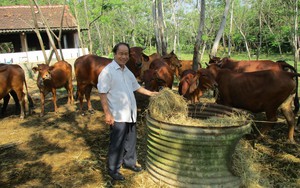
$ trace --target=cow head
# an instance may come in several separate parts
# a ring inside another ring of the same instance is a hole
[[[220,64],[222,63],[222,59],[219,57],[214,56],[210,55],[209,56],[209,60],[208,64],[214,64],[214,63],[219,65]]]
[[[135,67],[140,68],[141,68],[142,64],[142,63],[146,61],[146,62],[149,61],[149,57],[145,54],[143,52],[144,49],[140,47],[134,47],[130,48],[130,60],[128,61],[132,61]]]
[[[213,88],[217,87],[216,78],[219,68],[218,66],[213,64],[214,65],[211,65],[205,69],[204,68],[200,68],[197,72],[197,74],[192,81],[192,82],[190,89],[190,93],[198,88],[203,92],[210,89],[215,89]]]
[[[174,71],[176,68],[180,68],[182,66],[180,61],[177,56],[174,52],[174,51],[173,49],[170,53],[162,57],[169,65]]]
[[[50,73],[53,68],[53,66],[51,66],[49,67],[48,65],[44,64],[38,64],[37,67],[33,67],[32,69],[34,73],[38,72],[38,79],[45,80],[50,80],[51,78],[51,73]]]
[[[144,71],[143,78],[144,83],[145,81],[145,88],[151,91],[158,91],[157,75],[156,71],[152,69],[147,69],[149,70]]]

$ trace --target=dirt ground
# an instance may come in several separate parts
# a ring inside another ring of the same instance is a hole
[[[14,115],[14,102],[11,100],[5,115],[0,118],[0,187],[75,187],[149,187],[168,187],[164,185],[156,184],[149,179],[149,175],[147,171],[136,173],[123,169],[120,171],[125,175],[126,181],[122,182],[113,182],[107,174],[106,164],[107,160],[106,156],[109,142],[109,127],[105,125],[99,97],[96,90],[93,90],[92,97],[92,103],[95,110],[95,114],[88,114],[82,117],[78,112],[78,101],[73,105],[67,105],[67,97],[64,89],[58,90],[58,98],[59,112],[55,114],[51,98],[48,94],[45,109],[46,113],[44,117],[39,117],[40,109],[39,93],[34,80],[28,80],[30,94],[34,101],[35,106],[33,114],[22,121],[18,115]],[[295,138],[298,144],[290,144],[286,142],[287,126],[282,123],[271,130],[262,140],[256,141],[255,146],[252,150],[262,157],[258,161],[254,161],[260,165],[259,171],[263,179],[268,179],[268,185],[275,187],[300,187],[300,139],[299,132],[296,132]],[[138,160],[142,167],[145,168],[146,154],[146,128],[144,116],[144,111],[148,104],[148,98],[137,94],[138,110],[139,115],[138,124],[138,143],[137,147],[138,155]],[[255,187],[250,183],[247,187]]]

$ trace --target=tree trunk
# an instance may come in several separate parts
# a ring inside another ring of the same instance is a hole
[[[31,11],[34,23],[34,30],[37,36],[42,52],[44,57],[45,63],[45,64],[49,64],[47,57],[46,51],[45,50],[43,41],[41,35],[39,31],[37,20],[36,15],[35,13],[33,4],[31,2]]]
[[[232,56],[231,55],[231,36],[232,32],[233,20],[233,15],[234,5],[234,1],[232,1],[232,4],[230,16],[230,27],[228,37],[228,57]]]
[[[152,10],[154,21],[154,26],[156,38],[157,52],[162,55],[166,55],[167,53],[167,43],[165,38],[164,29],[165,28],[163,14],[163,7],[162,0],[153,0],[152,5]]]
[[[229,10],[230,4],[230,0],[226,0],[225,9],[223,15],[222,21],[214,42],[213,45],[211,52],[212,57],[213,56],[216,56],[220,40],[224,31],[225,26],[226,22],[226,20]]]
[[[193,70],[198,70],[198,64],[200,64],[200,56],[199,58],[200,45],[202,41],[203,30],[205,25],[205,0],[201,0],[200,15],[200,22],[198,30],[198,35],[197,33],[196,41],[194,46],[193,61]]]
[[[51,31],[50,27],[48,23],[44,17],[42,12],[37,3],[36,0],[33,0],[34,3],[38,10],[44,25],[45,25],[46,32],[49,40],[49,42],[55,53],[57,61],[60,61],[61,59],[57,51],[57,50],[54,40],[53,42],[53,38],[50,31]],[[52,62],[51,61],[51,60],[50,58],[48,63]]]
[[[296,1],[295,4],[294,26],[294,35],[293,39],[294,53],[294,66],[297,72],[297,66],[299,59],[299,53],[300,49],[298,47],[298,31],[297,33],[298,29],[298,0],[294,0]],[[296,79],[298,79],[297,77]]]
[[[84,10],[86,19],[86,23],[88,30],[88,35],[89,51],[91,53],[93,53],[93,43],[91,37],[91,25],[89,24],[88,17],[87,5],[86,0],[82,0],[84,1]]]
[[[258,35],[259,39],[259,44],[257,48],[256,59],[257,60],[259,59],[261,46],[262,46],[262,4],[263,6],[262,0],[260,0],[259,3],[259,37]]]
[[[247,52],[249,61],[250,59],[251,61],[251,54],[249,49],[248,44],[246,37],[241,28],[242,27],[238,27],[239,31],[241,34],[244,40],[245,45]]]
[[[163,7],[162,0],[158,0],[158,18],[157,16],[158,20],[158,26],[159,32],[161,43],[162,50],[161,53],[162,55],[166,55],[167,53],[167,42],[165,38],[164,29],[165,26],[164,25]]]
[[[171,0],[172,13],[172,17],[171,20],[173,21],[175,29],[174,27],[174,37],[173,48],[175,52],[177,48],[177,42],[179,39],[178,25],[176,17],[176,13],[175,6],[173,0]]]
[[[82,54],[85,55],[85,51],[83,45],[82,36],[81,38],[81,33],[80,28],[81,30],[80,25],[78,19],[78,14],[76,6],[76,2],[78,1],[74,0],[73,1],[74,6],[74,10],[77,26],[77,30],[79,42],[79,46],[82,50]]]
[[[64,0],[64,3],[61,17],[61,21],[60,26],[59,35],[57,39],[59,48],[60,50],[60,54],[63,61],[64,59],[62,50],[61,41],[62,32],[63,22],[64,14],[65,10],[66,0]]]
[[[158,13],[157,9],[156,0],[153,0],[152,3],[152,11],[154,23],[154,27],[156,39],[156,48],[158,53],[161,54],[162,54],[162,48],[161,44],[162,44],[159,33],[158,22]]]

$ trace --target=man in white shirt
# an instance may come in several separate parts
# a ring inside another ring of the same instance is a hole
[[[126,43],[119,43],[113,48],[114,60],[103,69],[99,75],[97,87],[100,94],[101,102],[105,116],[105,120],[106,124],[110,125],[110,142],[108,154],[108,174],[115,180],[125,180],[124,176],[119,172],[121,165],[125,168],[138,172],[143,169],[135,164],[137,164],[136,146],[136,129],[137,107],[134,92],[135,91],[145,95],[152,96],[158,93],[150,91],[140,86],[133,74],[125,65],[129,59],[130,49],[129,45]]]

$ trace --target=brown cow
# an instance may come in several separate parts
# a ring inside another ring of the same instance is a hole
[[[181,68],[180,66],[177,70],[176,68],[176,76],[181,78],[182,77],[182,73],[186,70],[190,70],[193,69],[193,60],[180,60]]]
[[[214,59],[210,59],[209,64],[216,63],[219,67],[224,68],[225,68],[238,72],[252,72],[264,70],[286,70],[286,67],[294,72],[296,72],[295,68],[287,63],[283,61],[279,61],[275,62],[270,60],[236,60],[229,58],[226,57],[221,59],[217,57],[214,57]]]
[[[277,71],[290,70],[295,73],[297,73],[296,72],[295,68],[284,61],[279,61],[275,62],[270,60],[244,60],[238,61],[240,60],[235,60],[226,57],[222,59],[217,57],[213,57],[213,59],[210,55],[210,59],[209,63],[216,63],[219,67],[228,69],[232,70],[236,72],[252,72],[264,70],[270,70]],[[296,93],[294,100],[294,104],[295,108],[294,111],[295,113],[299,111],[299,108],[296,107],[299,106],[298,94],[297,90]],[[298,87],[298,79],[295,79],[296,85],[297,89]]]
[[[84,96],[87,101],[88,110],[90,113],[94,113],[93,107],[92,107],[90,99],[90,95],[92,88],[97,86],[98,80],[98,76],[106,65],[112,62],[112,59],[107,58],[98,56],[96,55],[85,55],[78,58],[77,58],[74,64],[75,74],[77,82],[77,89],[76,96],[78,97],[80,104],[79,109],[81,114],[84,115],[83,110],[83,102]]]
[[[176,70],[180,67],[181,67],[180,61],[177,56],[174,52],[175,51],[171,51],[170,53],[163,56],[159,56],[161,55],[157,53],[155,53],[149,56],[149,61],[143,63],[143,64],[141,72],[142,77],[140,78],[144,78],[143,77],[144,72],[150,68],[152,62],[157,59],[160,59],[166,63],[167,63],[174,73],[176,73]],[[142,81],[143,83],[143,80]]]
[[[74,64],[75,74],[77,82],[77,90],[76,95],[78,98],[80,103],[79,108],[80,113],[84,116],[83,107],[83,100],[85,96],[87,103],[89,113],[94,113],[94,111],[90,99],[90,94],[93,87],[97,87],[98,80],[98,76],[106,65],[112,62],[113,59],[102,57],[95,55],[88,54],[77,58]],[[139,47],[131,47],[130,50],[129,60],[126,64],[129,70],[131,70],[138,80],[140,80],[140,76],[141,62],[148,61],[148,56],[142,53],[143,48]]]
[[[170,87],[168,88],[172,89],[172,87],[174,79],[174,72],[170,66],[161,58],[159,59],[155,59],[151,64],[149,68],[149,70],[152,70],[152,74],[149,74],[155,77],[151,78],[147,78],[147,80],[151,80],[152,84],[155,83],[150,87],[153,88],[152,91],[158,91],[163,87]],[[145,85],[148,85],[148,83],[145,83]],[[155,85],[155,88],[154,86]]]
[[[277,109],[281,109],[286,119],[289,129],[288,137],[291,142],[294,142],[295,115],[292,110],[292,93],[294,93],[296,89],[296,85],[293,78],[300,76],[299,74],[285,71],[278,71],[268,70],[253,72],[238,73],[227,69],[221,69],[217,66],[212,64],[206,69],[200,69],[197,74],[199,78],[199,84],[208,86],[211,88],[217,82],[219,93],[216,103],[243,109],[248,110],[254,113],[265,112],[268,121],[277,121]]]
[[[158,79],[157,77],[156,70],[150,69],[146,70],[145,69],[143,76],[143,80],[145,84],[145,88],[151,91],[157,91],[159,89],[159,85],[157,79]]]
[[[175,73],[176,69],[180,68],[181,66],[180,61],[177,56],[174,52],[174,51],[173,49],[170,53],[163,56],[162,57],[163,61],[168,64],[174,73]]]
[[[41,112],[40,116],[44,116],[45,112],[44,113],[45,96],[50,92],[52,93],[53,97],[54,110],[56,113],[58,109],[56,101],[56,89],[60,88],[65,87],[68,93],[68,104],[73,104],[74,101],[73,96],[72,74],[72,67],[68,62],[64,61],[59,61],[54,64],[55,65],[50,66],[46,64],[38,64],[37,67],[33,67],[32,69],[34,73],[38,72],[37,83],[37,85],[40,91],[41,103]]]
[[[181,76],[180,82],[178,88],[178,93],[188,100],[190,100],[193,104],[199,102],[200,97],[204,94],[203,93],[198,87],[196,87],[197,78],[196,75],[196,71],[189,69],[188,70],[184,70]]]
[[[149,57],[145,54],[143,52],[144,49],[140,47],[131,47],[130,49],[130,53],[128,62],[126,64],[127,68],[132,72],[139,82],[141,81],[141,76],[142,78],[141,71],[143,63],[149,61]]]
[[[1,65],[0,68],[0,99],[4,98],[4,104],[2,108],[3,112],[5,111],[9,98],[10,93],[15,94],[15,97],[19,100],[15,101],[18,102],[17,106],[20,106],[21,110],[20,114],[20,118],[24,119],[27,111],[30,115],[30,111],[28,103],[28,97],[27,99],[28,93],[27,84],[25,78],[25,74],[23,69],[18,65]],[[23,93],[24,87],[25,85],[26,92],[27,94]]]
[[[150,66],[151,63],[156,59],[162,58],[160,57],[162,56],[158,53],[154,53],[148,56],[148,61],[143,62],[141,69],[141,80],[142,78],[141,82],[144,82],[143,77],[144,79],[144,72],[148,70]]]

